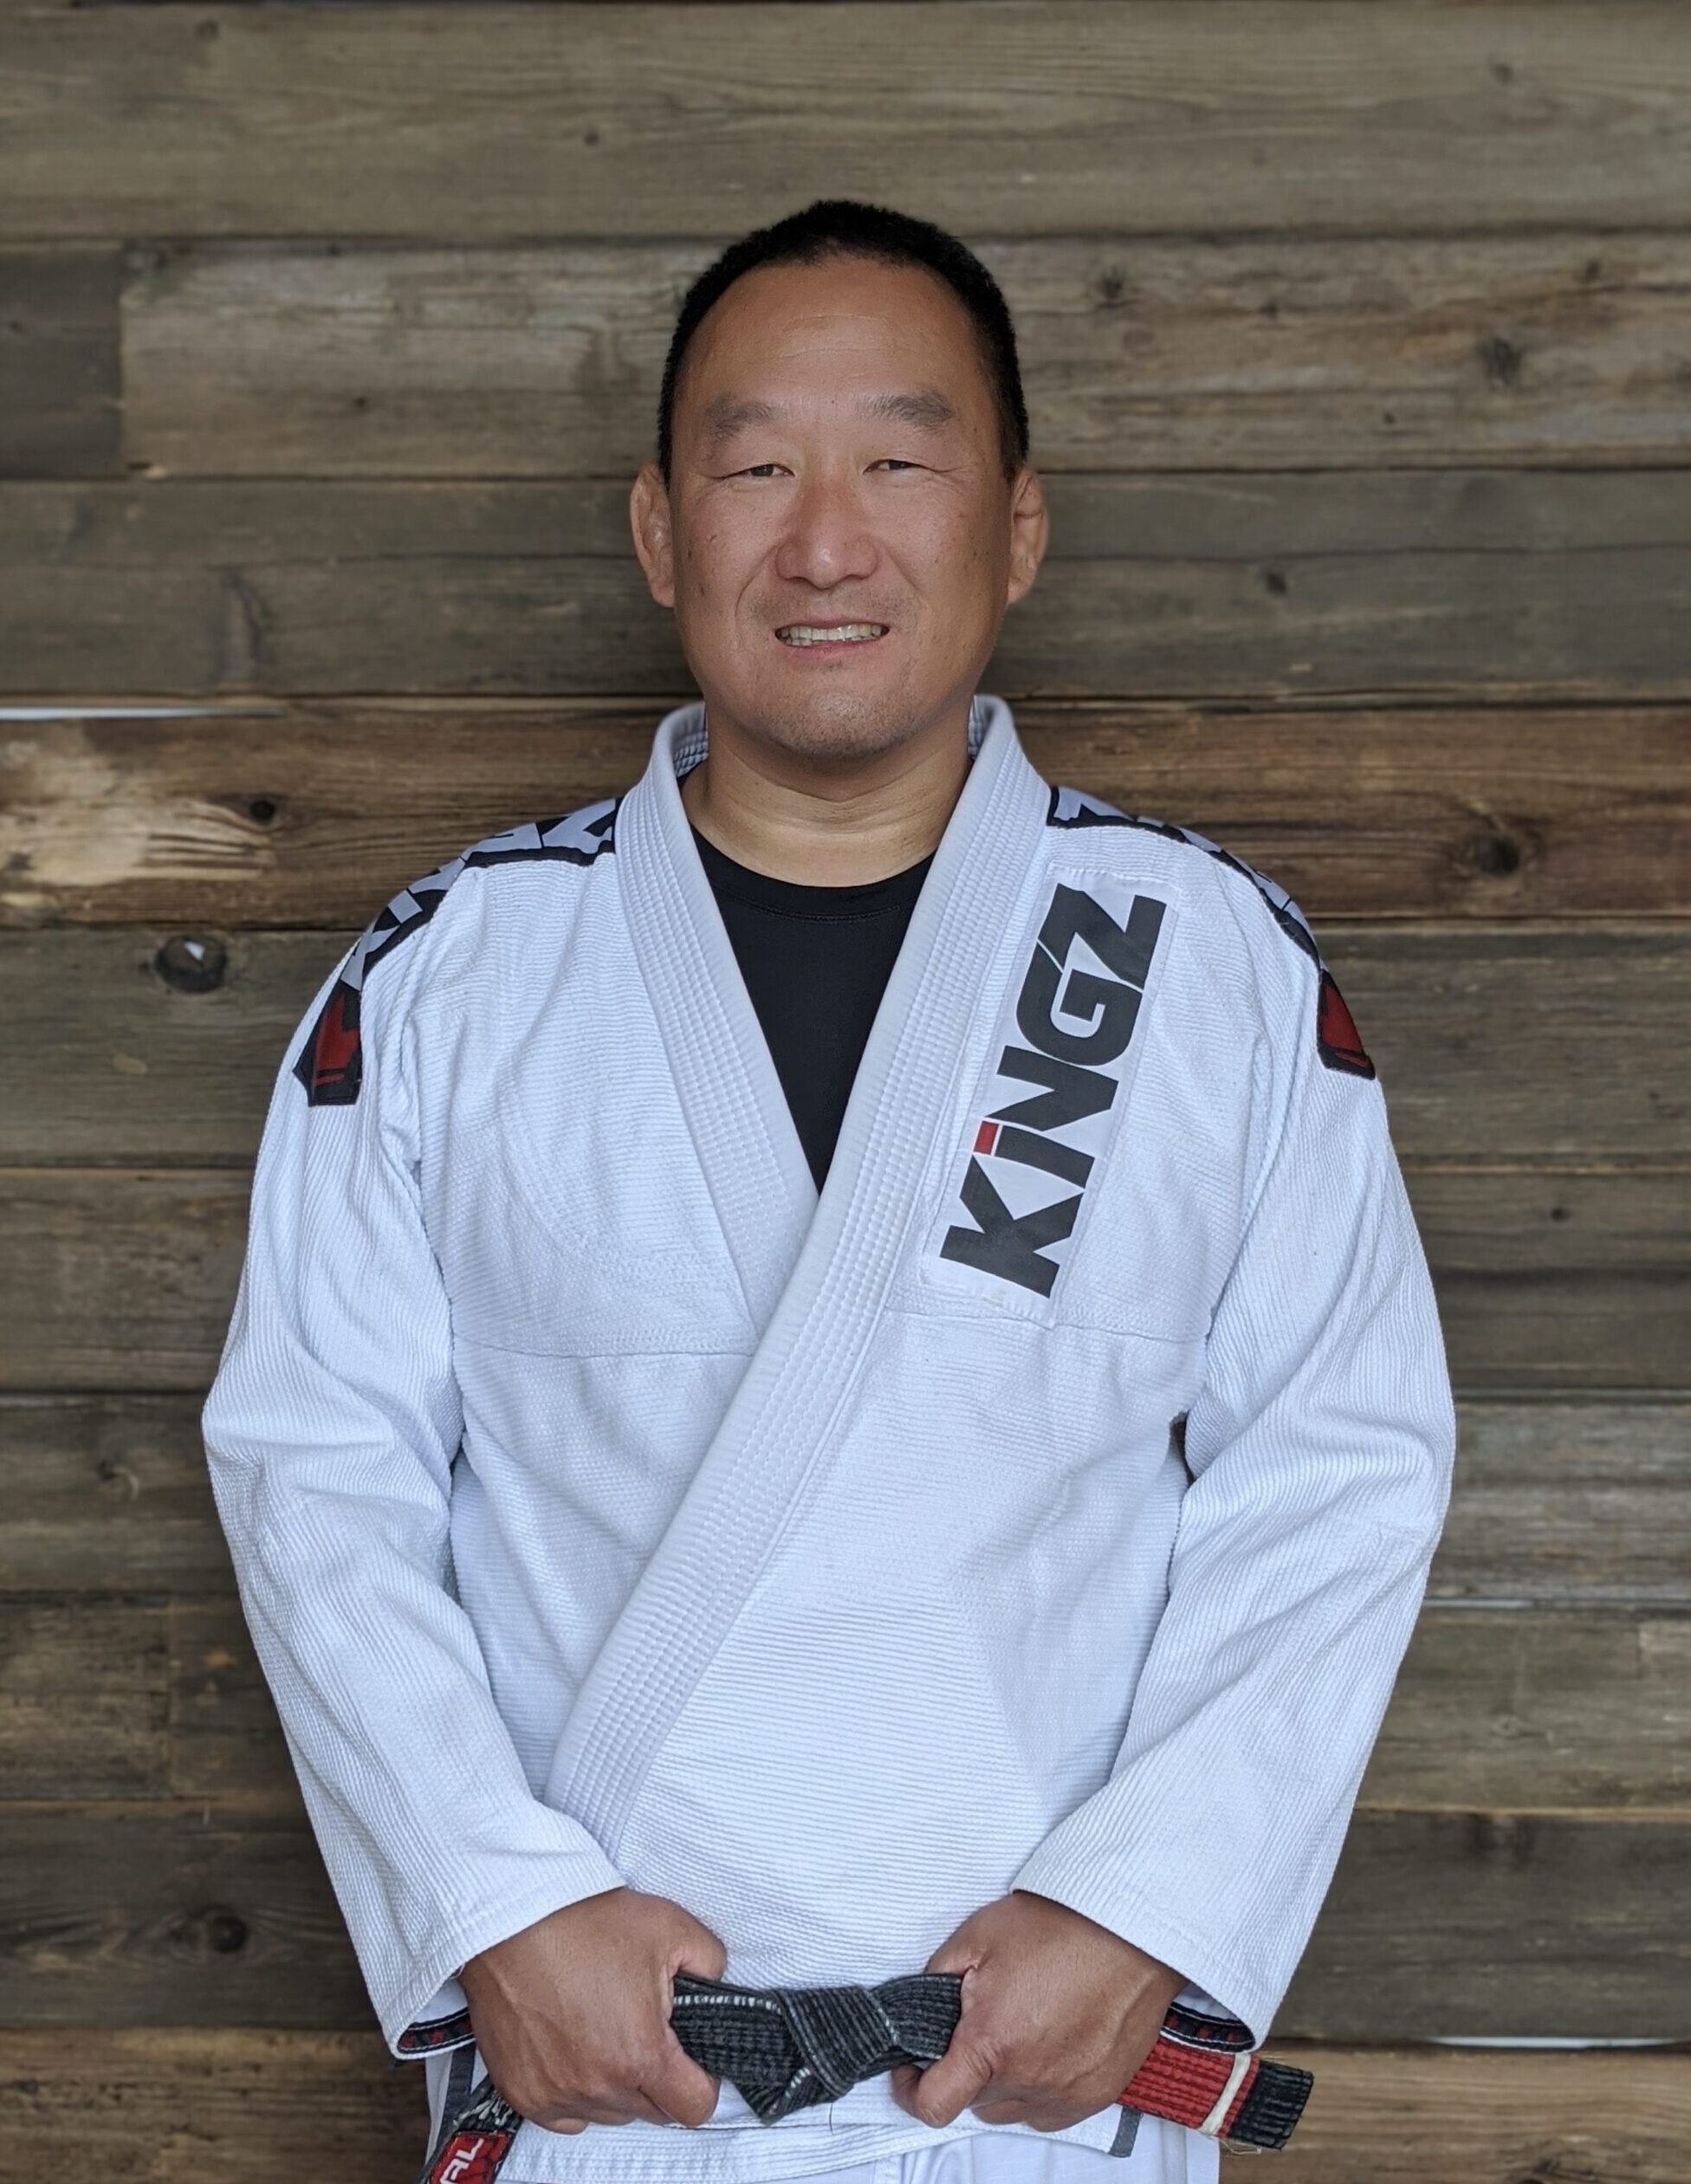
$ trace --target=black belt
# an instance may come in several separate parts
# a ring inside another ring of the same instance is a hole
[[[960,2015],[962,1973],[935,1973],[897,1976],[871,1986],[755,1989],[676,1973],[670,2023],[683,2050],[709,2073],[734,2084],[761,2123],[772,2124],[800,2108],[833,2100],[860,2081],[905,2063],[930,2065],[945,2052]],[[1305,2105],[1313,2079],[1309,2071],[1264,2058],[1250,2048],[1248,2028],[1238,2019],[1217,2017],[1173,2004],[1150,2050],[1118,2099],[1120,2106],[1197,2129],[1235,2150],[1267,2150],[1284,2146]],[[454,2114],[445,2112],[418,2184],[492,2184],[523,2120],[484,2073]],[[464,2011],[420,2029],[402,2043],[411,2052],[466,2044],[470,2014]]]

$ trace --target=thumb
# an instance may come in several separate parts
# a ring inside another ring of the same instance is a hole
[[[682,2047],[671,2029],[668,2032],[654,2079],[645,2087],[657,2105],[680,2124],[696,2129],[706,2123],[714,2113],[720,2097],[720,2080],[703,2070]]]
[[[689,1916],[688,1930],[672,1954],[671,1967],[703,1980],[719,1981],[723,1978],[729,1954],[722,1940],[703,1922]]]
[[[927,2124],[937,2128],[949,2125],[977,2098],[992,2075],[991,2066],[985,2056],[955,2034],[944,2055],[922,2072],[910,2090],[908,2104],[912,2113]]]

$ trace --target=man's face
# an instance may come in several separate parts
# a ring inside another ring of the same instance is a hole
[[[1005,477],[996,408],[969,314],[948,286],[924,269],[839,256],[815,265],[762,266],[739,279],[707,314],[690,343],[676,396],[670,490],[653,463],[644,467],[630,502],[637,548],[655,599],[674,608],[680,640],[714,724],[729,721],[754,739],[809,758],[871,755],[963,713],[992,651],[1005,608],[1031,587],[1046,539],[1038,478],[1028,465]]]

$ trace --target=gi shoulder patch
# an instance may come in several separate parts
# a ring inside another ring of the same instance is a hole
[[[1318,1058],[1329,1068],[1370,1079],[1377,1075],[1375,1066],[1364,1049],[1355,1021],[1325,960],[1306,918],[1287,891],[1267,875],[1195,830],[1144,815],[1129,814],[1090,793],[1064,785],[1053,786],[1046,825],[1067,829],[1124,825],[1183,841],[1247,878],[1286,936],[1312,960],[1320,974],[1315,1034]]]
[[[477,842],[398,892],[366,926],[321,1009],[293,1069],[310,1105],[348,1105],[356,1103],[361,1086],[360,998],[365,982],[374,964],[430,922],[459,874],[470,868],[545,859],[586,865],[614,847],[614,821],[621,797],[615,795],[547,820],[527,822]]]
[[[1375,1066],[1363,1048],[1354,1020],[1329,969],[1322,962],[1317,1021],[1317,1042],[1319,1057],[1329,1067],[1371,1079],[1377,1074]]]

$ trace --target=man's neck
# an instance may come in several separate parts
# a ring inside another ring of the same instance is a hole
[[[787,751],[772,751],[736,733],[722,733],[710,725],[709,755],[684,776],[680,794],[690,820],[706,839],[735,861],[771,877],[819,885],[852,885],[871,882],[905,870],[934,851],[943,832],[968,771],[967,704],[956,722],[926,729],[897,749],[852,761],[814,762]]]

